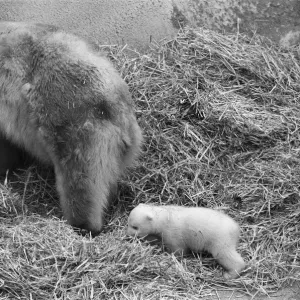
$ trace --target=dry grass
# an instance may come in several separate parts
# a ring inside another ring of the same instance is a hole
[[[128,83],[136,103],[138,120],[145,133],[145,148],[139,164],[120,184],[119,202],[114,203],[105,232],[95,239],[79,236],[68,226],[59,220],[60,212],[51,171],[39,171],[34,167],[2,181],[0,204],[1,231],[0,244],[0,294],[3,299],[191,299],[207,298],[216,289],[231,289],[250,295],[271,293],[293,281],[300,281],[300,194],[300,141],[299,137],[300,117],[300,67],[297,49],[283,50],[268,42],[255,38],[250,40],[241,35],[227,36],[210,31],[185,29],[174,39],[156,46],[146,55],[128,55],[129,50],[113,47],[106,49]],[[128,211],[141,202],[222,208],[241,224],[242,232],[239,250],[249,266],[242,278],[226,283],[221,276],[221,268],[208,256],[177,259],[141,242],[128,240],[125,236],[124,228]]]

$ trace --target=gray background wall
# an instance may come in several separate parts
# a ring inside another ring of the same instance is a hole
[[[300,41],[300,1],[296,0],[0,0],[0,20],[25,21],[33,21],[54,24],[73,32],[96,40],[103,44],[128,43],[131,47],[136,47],[140,50],[148,46],[151,40],[158,40],[173,36],[181,24],[203,25],[209,28],[234,32],[239,28],[240,31],[250,32],[254,31],[267,36],[285,45],[296,44]]]

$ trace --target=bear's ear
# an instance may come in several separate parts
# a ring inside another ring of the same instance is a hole
[[[22,86],[21,91],[21,92],[24,97],[28,97],[28,95],[33,88],[33,87],[30,83],[26,83]]]

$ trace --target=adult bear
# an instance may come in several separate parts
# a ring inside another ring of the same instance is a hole
[[[126,84],[103,54],[97,52],[86,42],[53,26],[41,24],[6,22],[0,22],[0,132],[5,138],[43,162],[54,166],[57,187],[64,216],[72,226],[88,230],[93,234],[99,234],[103,225],[103,211],[116,188],[118,179],[127,166],[131,165],[139,152],[142,139],[141,131],[136,120],[130,95]]]

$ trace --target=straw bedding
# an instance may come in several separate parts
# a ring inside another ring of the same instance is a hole
[[[144,150],[139,162],[120,183],[119,198],[107,212],[108,223],[103,233],[95,239],[79,236],[59,218],[61,214],[55,190],[52,172],[35,166],[2,179],[0,201],[0,294],[3,299],[196,299],[212,294],[215,289],[230,289],[250,295],[267,294],[300,279],[300,197],[299,193],[300,171],[300,144],[299,140],[300,112],[299,98],[300,86],[299,49],[283,49],[259,37],[250,38],[240,35],[225,35],[203,29],[185,28],[174,39],[154,45],[146,55],[125,48],[111,47],[104,48],[129,85],[136,104],[137,116],[145,137]],[[241,224],[241,241],[238,249],[248,264],[245,273],[236,280],[226,283],[221,276],[221,267],[208,255],[179,259],[145,243],[125,238],[124,228],[129,211],[140,202],[210,207],[223,210]]]

